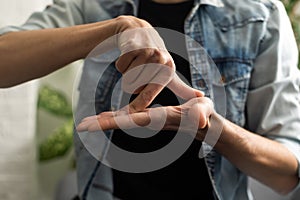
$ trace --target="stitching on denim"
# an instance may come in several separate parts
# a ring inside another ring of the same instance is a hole
[[[83,194],[83,200],[86,200],[87,198],[88,193],[92,182],[95,176],[96,176],[96,172],[97,172],[101,164],[100,161],[98,161],[88,182],[85,187]]]

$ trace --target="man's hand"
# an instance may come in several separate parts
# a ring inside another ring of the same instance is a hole
[[[163,41],[155,29],[147,22],[132,16],[121,16],[116,19],[120,22],[116,31],[119,34],[117,43],[122,55],[117,60],[116,65],[117,69],[123,74],[122,85],[123,90],[129,93],[140,94],[130,103],[128,108],[130,112],[136,112],[144,110],[162,90],[166,86],[172,90],[177,95],[184,99],[188,100],[195,97],[200,97],[204,95],[201,92],[190,87],[183,82],[175,73],[175,65],[173,60],[166,48]]]
[[[210,116],[215,113],[212,101],[208,98],[204,97],[200,97],[198,98],[194,98],[183,104],[178,106],[173,106],[150,108],[144,110],[144,111],[133,113],[129,113],[125,111],[128,109],[122,109],[118,111],[112,112],[104,112],[98,115],[85,118],[77,127],[77,131],[89,131],[91,132],[99,130],[120,129],[128,129],[140,127],[145,127],[156,130],[176,130],[180,129],[188,133],[191,129],[198,128],[198,133],[196,137],[200,140],[204,138],[202,133],[209,128],[210,124]]]

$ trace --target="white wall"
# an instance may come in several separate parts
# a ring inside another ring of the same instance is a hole
[[[51,162],[40,164],[36,161],[36,144],[39,138],[51,133],[61,122],[45,113],[37,113],[36,105],[37,103],[37,92],[40,85],[46,83],[67,93],[70,100],[72,95],[74,77],[77,72],[78,67],[73,64],[42,79],[33,81],[10,89],[0,89],[0,200],[50,200],[54,199],[55,188],[57,183],[68,169],[68,163],[70,156]],[[53,0],[0,0],[0,27],[8,25],[22,25],[33,11],[38,11],[43,10],[46,5],[50,4]]]
[[[69,154],[63,157],[44,162],[38,164],[38,173],[37,171],[39,188],[38,200],[54,200],[56,195],[57,189],[57,184],[59,184],[65,176],[69,176],[70,170],[70,165],[74,157],[72,150]],[[68,66],[45,77],[40,80],[40,85],[46,84],[64,93],[67,97],[70,103],[72,100],[73,95],[75,98],[77,93],[73,94],[73,90],[76,89],[78,79],[75,78],[80,75],[82,63],[80,61],[72,63]],[[65,121],[65,119],[59,118],[53,115],[42,110],[37,110],[37,117],[36,140],[41,142],[46,136],[52,133],[54,129],[62,125]],[[74,190],[74,183],[70,183],[71,189],[67,190]],[[76,103],[76,97],[75,100]]]
[[[31,200],[36,198],[36,188],[37,184],[36,173],[36,162],[35,133],[37,89],[38,85],[37,81],[33,81],[10,89],[1,89],[0,92],[0,199],[7,200],[17,200],[21,199],[26,200]],[[0,27],[10,24],[17,25],[23,23],[32,11],[40,9],[48,2],[45,0],[29,0],[25,1],[11,0],[1,0],[0,7]]]

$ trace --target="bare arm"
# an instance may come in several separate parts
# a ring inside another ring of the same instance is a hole
[[[65,28],[48,29],[16,32],[6,34],[0,37],[0,58],[1,62],[0,69],[0,87],[9,87],[33,79],[41,77],[54,71],[72,62],[85,57],[94,47],[106,38],[115,33],[116,20],[111,20],[92,24],[82,25]]]
[[[48,29],[16,32],[9,33],[0,37],[0,58],[1,62],[0,69],[0,87],[9,87],[33,79],[41,77],[54,71],[72,62],[85,57],[95,46],[108,37],[115,34],[122,20],[113,19],[107,21],[84,25],[72,26],[74,27]]]
[[[292,191],[299,183],[299,179],[297,175],[298,169],[298,163],[296,157],[284,146],[278,142],[272,140],[250,132],[224,119],[224,124],[222,134],[214,148],[224,156],[238,168],[246,174],[268,186],[277,192],[284,195]]]
[[[114,19],[101,22],[74,26],[69,27],[17,32],[9,33],[0,37],[0,87],[10,87],[48,74],[74,61],[84,58],[99,44],[111,36],[117,35],[112,48],[120,48],[121,54],[117,62],[116,67],[122,74],[126,75],[124,79],[128,81],[128,86],[139,86],[139,82],[144,84],[139,90],[128,91],[131,93],[140,93],[130,105],[129,110],[136,111],[142,110],[147,107],[163,88],[167,84],[170,82],[170,88],[177,94],[181,94],[182,98],[189,99],[194,97],[203,95],[199,91],[189,87],[176,76],[174,76],[175,69],[175,65],[172,58],[166,49],[162,40],[154,28],[147,22],[132,16],[121,16]],[[133,69],[140,70],[139,75],[132,83]],[[159,80],[159,84],[150,82],[154,79]],[[149,79],[149,82],[143,83],[145,77]],[[147,63],[153,63],[146,67]],[[183,95],[181,91],[185,91]],[[157,77],[157,71],[159,76]]]
[[[277,142],[248,131],[234,124],[223,118],[214,111],[211,101],[208,98],[200,97],[191,100],[180,106],[173,106],[153,108],[148,109],[142,112],[132,113],[125,116],[123,111],[119,116],[118,112],[105,112],[98,115],[86,118],[77,127],[78,131],[91,131],[113,129],[129,129],[138,126],[146,127],[151,122],[162,121],[161,116],[166,116],[166,122],[163,129],[172,130],[178,130],[179,127],[189,133],[194,124],[199,128],[196,137],[198,140],[203,141],[213,146],[216,150],[230,161],[234,165],[246,174],[256,179],[281,194],[286,194],[290,192],[297,186],[299,179],[297,175],[298,163],[294,155],[284,146]],[[217,131],[209,131],[211,140],[204,140],[208,130],[222,130],[221,134],[218,134]],[[181,120],[182,117],[186,118],[184,125]],[[148,114],[152,111],[152,115]]]
[[[78,131],[103,129],[130,128],[134,127],[132,120],[141,126],[145,126],[153,120],[160,120],[159,118],[163,113],[167,113],[167,119],[164,129],[177,130],[179,126],[183,128],[180,122],[180,117],[185,116],[188,122],[198,123],[199,130],[196,137],[203,142],[206,134],[206,125],[212,129],[217,129],[222,128],[221,135],[211,132],[217,143],[209,142],[216,150],[230,161],[234,165],[246,174],[258,180],[281,194],[286,194],[292,191],[299,182],[299,178],[297,174],[299,168],[296,156],[300,154],[296,150],[291,151],[290,147],[268,138],[267,137],[289,141],[296,145],[299,145],[299,114],[300,110],[299,99],[299,73],[296,66],[298,53],[289,20],[281,3],[276,1],[278,5],[278,9],[274,10],[267,26],[265,38],[261,45],[260,55],[255,60],[255,69],[252,73],[251,90],[248,94],[247,104],[248,130],[236,125],[216,114],[210,104],[208,99],[204,98],[199,98],[197,104],[192,100],[181,106],[164,107],[148,109],[143,112],[134,113],[127,116],[118,116],[115,112],[107,116],[105,113],[98,116],[85,119],[78,127]],[[162,114],[152,115],[157,117],[157,119],[150,119],[149,110]],[[186,132],[190,129],[187,123]],[[119,128],[118,124],[125,125]],[[211,122],[207,124],[209,117]],[[259,135],[259,133],[265,135],[266,137]]]

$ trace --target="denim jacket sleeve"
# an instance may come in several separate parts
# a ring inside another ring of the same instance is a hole
[[[262,38],[258,56],[254,62],[254,67],[250,84],[247,103],[247,125],[250,130],[261,135],[277,141],[286,146],[296,157],[300,164],[300,73],[297,67],[298,61],[298,50],[292,28],[284,7],[280,1],[274,1],[275,7],[269,18]],[[300,175],[300,170],[298,174]]]
[[[9,26],[0,28],[0,35],[8,32],[26,30],[32,30],[50,28],[55,28],[64,27],[81,24],[84,22],[83,13],[81,3],[82,5],[83,0],[54,0],[53,4],[48,6],[41,12],[37,12],[33,13],[25,23],[21,26]]]

